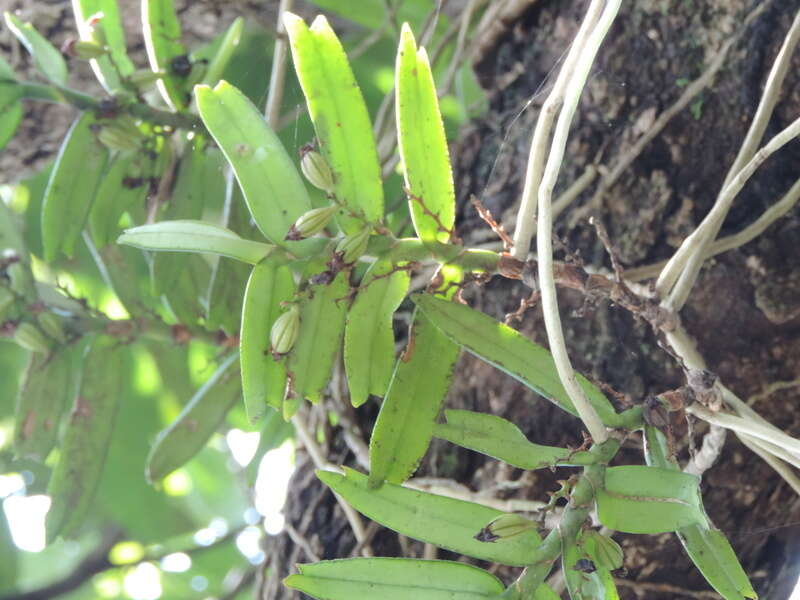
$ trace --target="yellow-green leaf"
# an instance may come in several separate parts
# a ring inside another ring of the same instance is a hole
[[[321,150],[333,173],[334,179],[333,193],[351,211],[372,222],[379,222],[383,216],[383,189],[377,151],[367,108],[343,48],[324,16],[318,16],[309,28],[301,18],[290,13],[284,13],[284,22],[290,41],[296,72],[302,87]],[[363,222],[348,215],[345,209],[338,214],[338,221],[345,233],[350,234],[363,228]]]
[[[417,49],[414,37],[408,24],[403,24],[396,64],[396,78],[395,82],[398,141],[402,161],[405,184],[410,193],[409,208],[417,235],[425,242],[436,241],[447,242],[454,224],[455,206],[454,187],[447,143],[435,87],[427,54],[424,48]]]
[[[327,485],[357,510],[369,518],[399,533],[467,556],[513,566],[525,566],[534,559],[536,547],[542,542],[536,531],[530,530],[513,537],[493,543],[481,542],[474,538],[480,530],[503,513],[497,510],[478,504],[414,490],[402,486],[386,483],[378,489],[370,489],[366,476],[345,467],[345,475],[320,470],[317,475]]]
[[[350,393],[351,404],[357,407],[364,403],[370,394],[383,397],[389,385],[395,361],[395,343],[392,322],[393,315],[406,294],[410,280],[407,271],[393,270],[394,266],[391,262],[378,260],[369,269],[362,280],[357,295],[347,316],[344,345],[344,358]]]
[[[291,575],[284,580],[285,585],[319,599],[330,600],[351,600],[355,598],[379,598],[383,600],[482,600],[499,597],[504,588],[500,581],[493,575],[474,566],[456,562],[432,560],[419,560],[399,558],[355,558],[342,560],[325,561],[314,564],[298,565],[299,574]]]

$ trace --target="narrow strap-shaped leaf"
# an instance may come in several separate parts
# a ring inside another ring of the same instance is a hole
[[[164,76],[158,81],[158,88],[163,98],[168,105],[175,110],[181,110],[185,108],[187,103],[187,93],[184,89],[184,80],[188,73],[177,72],[174,68],[174,60],[187,55],[186,49],[181,42],[182,31],[174,5],[173,0],[141,0],[142,18],[145,46],[151,68],[154,72],[163,72]]]
[[[152,446],[146,463],[145,474],[149,482],[156,482],[185,464],[203,448],[225,418],[228,411],[241,398],[241,383],[238,375],[232,367],[238,356],[234,353],[223,361],[209,378],[195,393],[174,421],[158,434]]]
[[[688,555],[710,585],[727,600],[735,600],[754,599],[758,597],[730,544],[723,533],[715,528],[700,524],[680,528],[676,533]]]
[[[729,542],[723,533],[717,529],[706,519],[703,523],[691,525],[679,529],[676,533],[690,558],[703,575],[708,583],[722,596],[727,600],[757,599],[757,595]],[[674,459],[669,456],[666,437],[654,427],[645,426],[645,456],[648,464],[675,471],[679,468]]]
[[[568,449],[557,447],[538,445],[530,442],[516,425],[498,416],[463,410],[445,410],[447,423],[434,425],[434,436],[482,453],[517,467],[525,469],[535,469],[560,465],[575,466],[595,463],[595,456],[588,452],[572,452]]]
[[[108,164],[97,189],[96,196],[91,208],[88,220],[89,230],[96,247],[101,248],[115,241],[120,232],[119,221],[123,213],[130,209],[135,208],[143,204],[149,192],[151,178],[158,178],[164,165],[162,154],[155,158],[148,152],[140,153],[118,153]]]
[[[69,347],[58,348],[51,356],[32,353],[21,383],[17,402],[14,438],[14,448],[16,456],[33,458],[43,462],[57,442],[61,420],[68,398],[72,398],[71,391],[71,370],[73,366],[72,353]]]
[[[474,566],[456,562],[397,558],[356,558],[341,560],[324,561],[314,564],[298,565],[299,574],[291,575],[284,580],[285,585],[319,599],[330,600],[351,600],[355,598],[379,598],[383,600],[476,600],[499,597],[503,590],[503,585],[495,576]]]
[[[449,389],[460,348],[444,335],[421,310],[415,310],[407,350],[398,362],[372,433],[370,444],[370,484],[377,487],[384,480],[394,483],[402,483],[415,471],[428,448],[439,412]],[[454,286],[447,292],[450,296],[456,291]]]
[[[240,356],[243,390],[245,406],[249,420],[253,422],[262,416],[267,406],[281,410],[287,379],[285,363],[274,359],[270,352],[270,331],[273,324],[283,311],[280,304],[291,299],[295,290],[295,283],[291,272],[287,266],[278,266],[269,259],[253,267],[244,295],[241,322],[240,345]]]
[[[88,215],[108,159],[108,150],[95,139],[92,128],[96,121],[93,115],[87,112],[82,115],[74,122],[61,146],[49,179],[42,206],[42,236],[45,260],[51,262],[62,252],[71,257]]]
[[[290,376],[290,383],[287,389],[287,400],[307,399],[312,402],[316,402],[320,399],[329,380],[334,361],[341,348],[349,297],[348,271],[341,271],[330,284],[311,285],[308,295],[300,302],[300,324],[297,340],[287,359],[287,366]],[[318,265],[309,269],[309,273],[320,270]]]
[[[318,477],[357,510],[369,518],[401,534],[468,556],[512,566],[524,566],[534,560],[536,547],[542,542],[540,536],[532,530],[492,543],[481,542],[475,539],[480,530],[503,513],[482,505],[410,489],[402,486],[386,483],[378,489],[369,489],[366,476],[345,467],[345,475],[324,471],[317,472]]]
[[[596,493],[599,519],[608,528],[628,533],[660,533],[678,530],[683,527],[706,522],[702,507],[699,490],[699,480],[696,476],[678,471],[641,465],[627,465],[606,469],[604,488]]]
[[[317,16],[309,28],[301,18],[290,13],[284,13],[284,23],[289,37],[296,71],[303,90],[322,154],[328,162],[334,177],[334,195],[351,211],[372,222],[379,222],[383,216],[383,189],[377,151],[367,108],[341,43],[323,15]],[[363,228],[363,222],[348,216],[346,211],[339,211],[338,221],[346,234],[354,233]]]
[[[348,312],[344,344],[344,359],[350,393],[351,402],[356,408],[364,403],[370,394],[384,396],[391,380],[395,359],[395,343],[391,318],[405,296],[410,280],[407,271],[393,270],[394,266],[391,262],[377,260],[364,276],[353,304]]]
[[[118,243],[154,251],[195,252],[216,254],[236,259],[251,264],[256,264],[266,257],[273,249],[271,245],[243,239],[231,231],[223,227],[202,221],[184,220],[175,220],[129,228],[117,239]]]
[[[409,206],[415,230],[423,241],[448,241],[454,223],[455,207],[454,187],[447,143],[435,87],[427,54],[424,48],[417,49],[415,39],[408,24],[403,24],[396,64],[396,109],[398,140],[406,186],[410,192]]]
[[[261,231],[272,242],[301,253],[311,239],[304,242],[287,242],[283,239],[299,216],[312,208],[307,190],[296,168],[277,136],[267,124],[262,115],[244,94],[223,80],[216,87],[198,86],[195,93],[200,116],[232,166],[253,218]]]
[[[480,358],[505,372],[570,413],[577,416],[577,413],[561,383],[551,354],[545,349],[535,344],[515,330],[468,306],[441,300],[430,295],[415,295],[412,299],[427,317],[449,338]],[[624,424],[621,416],[615,412],[612,406],[600,390],[585,378],[578,374],[577,379],[592,404],[605,424],[612,427],[618,427]]]
[[[52,82],[62,86],[66,84],[68,73],[66,62],[60,52],[29,23],[24,23],[10,12],[5,12],[4,16],[7,26],[33,57],[37,69]]]
[[[51,477],[47,492],[53,501],[46,518],[46,528],[48,540],[54,540],[57,536],[72,537],[77,533],[90,507],[103,471],[107,452],[114,428],[121,395],[122,354],[124,350],[114,338],[102,336],[93,340],[84,359],[84,369],[79,391],[76,396],[60,448],[60,457]]]
[[[118,75],[126,76],[134,72],[134,66],[127,54],[125,34],[119,12],[118,0],[72,0],[72,6],[79,34],[81,39],[104,43],[108,50],[110,56],[102,56],[91,61],[91,66],[100,83],[108,93],[117,93],[123,88]],[[103,15],[97,26],[102,32],[102,38],[98,38],[88,20],[99,14]]]
[[[22,119],[23,113],[22,103],[18,99],[19,94],[17,83],[0,83],[0,149],[2,149],[14,136]]]

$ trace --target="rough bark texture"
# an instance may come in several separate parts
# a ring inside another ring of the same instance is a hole
[[[773,3],[742,35],[710,89],[671,121],[592,212],[604,222],[625,266],[634,267],[667,258],[710,208],[754,113],[769,68],[800,2],[791,0]],[[626,3],[600,54],[575,120],[559,185],[564,189],[594,162],[611,166],[680,94],[686,82],[699,76],[725,40],[740,29],[745,15],[759,2],[722,0],[674,2],[646,0]],[[753,398],[772,382],[795,380],[800,376],[800,271],[792,259],[800,237],[797,208],[752,243],[708,261],[681,316],[712,370],[742,398]],[[460,210],[460,232],[468,242],[486,238],[484,225],[465,199],[477,193],[497,217],[514,208],[519,197],[531,133],[553,68],[571,41],[587,2],[542,0],[518,3],[513,20],[496,23],[490,35],[478,42],[477,71],[491,98],[487,117],[464,132],[454,150]],[[704,476],[703,493],[710,518],[729,536],[761,598],[788,599],[797,577],[792,557],[796,555],[799,503],[790,488],[763,462],[729,435],[719,462]],[[616,307],[603,304],[583,309],[583,297],[560,291],[565,329],[575,367],[598,381],[607,383],[637,404],[648,395],[681,385],[681,369],[660,347],[648,326]],[[579,444],[580,425],[504,375],[471,357],[463,357],[447,405],[491,412],[513,420],[538,444]],[[653,599],[715,597],[693,566],[672,534],[654,537],[618,535],[625,551],[625,569],[619,573],[621,597]],[[417,475],[450,478],[495,497],[544,500],[566,473],[522,472],[436,441]],[[288,520],[296,524],[312,519],[308,531],[319,559],[350,556],[354,541],[330,495],[320,501],[310,518],[308,512],[319,493],[316,484],[296,486],[287,505]],[[784,193],[795,180],[800,148],[796,141],[767,163],[739,196],[721,235],[741,230]],[[515,309],[528,291],[520,284],[497,280],[468,294],[472,305],[499,318]],[[611,267],[592,227],[584,220],[569,226],[569,211],[557,222],[557,234],[589,265]],[[798,386],[757,397],[754,408],[793,435],[800,433]],[[771,137],[799,114],[797,55],[765,138]],[[376,555],[424,555],[423,547],[381,532],[371,543]],[[312,560],[285,538],[274,546],[275,567],[285,574],[291,562]],[[547,343],[539,310],[527,311],[520,329],[541,343]],[[619,462],[641,462],[641,441],[637,436],[627,441]],[[375,406],[357,415],[364,431],[370,430]],[[682,457],[687,458],[686,429],[678,433]],[[308,467],[299,469],[296,482],[308,484]],[[508,568],[497,571],[506,581],[516,574]],[[576,203],[576,207],[590,200],[592,186]],[[336,440],[333,454],[345,452],[344,444]],[[697,443],[706,428],[695,426]]]

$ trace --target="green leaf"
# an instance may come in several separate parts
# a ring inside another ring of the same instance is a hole
[[[516,425],[498,416],[463,410],[445,410],[447,423],[434,425],[434,436],[482,453],[517,467],[529,470],[562,465],[573,466],[592,464],[596,461],[590,452],[573,452],[564,448],[538,445],[530,442]]]
[[[699,480],[696,476],[669,469],[639,465],[610,467],[606,470],[604,490],[598,490],[597,501],[599,519],[606,527],[626,533],[659,533],[671,531],[705,521],[699,491]]]
[[[460,348],[441,333],[424,313],[415,310],[408,348],[397,364],[394,374],[373,430],[370,442],[370,484],[375,487],[385,480],[394,483],[405,481],[416,469],[428,448],[433,432],[436,419],[449,389]]]
[[[290,405],[304,398],[315,403],[320,399],[329,380],[334,361],[341,348],[350,291],[348,279],[349,272],[342,270],[330,284],[311,285],[306,296],[300,301],[300,325],[297,340],[287,359],[287,368],[290,380],[287,390],[287,401],[292,401]],[[307,271],[309,275],[319,271],[319,264],[316,260]],[[286,416],[286,403],[284,410]]]
[[[567,545],[562,555],[562,570],[564,574],[567,587],[571,600],[619,600],[619,596],[612,576],[609,570],[595,565],[594,572],[586,572],[576,568],[578,561],[587,557],[573,541]]]
[[[108,151],[94,138],[93,127],[96,123],[94,115],[86,112],[74,122],[62,144],[49,179],[43,202],[42,213],[42,233],[45,261],[51,262],[62,252],[71,257],[92,205],[100,181],[108,160]]]
[[[4,148],[11,139],[13,138],[22,119],[23,113],[22,103],[18,101],[13,101],[9,103],[0,102],[0,149]]]
[[[19,571],[19,552],[12,538],[10,529],[5,512],[0,509],[0,558],[0,593],[13,597],[15,591],[17,579]]]
[[[298,565],[299,574],[291,575],[284,580],[285,585],[321,600],[349,600],[359,597],[386,600],[476,600],[488,598],[498,598],[503,591],[503,585],[496,577],[476,567],[457,562],[395,558],[355,558],[353,559],[325,561],[314,564]]]
[[[71,537],[77,533],[89,509],[102,474],[118,411],[122,382],[120,375],[122,368],[122,349],[114,338],[97,336],[92,342],[84,359],[83,376],[60,448],[60,457],[50,480],[47,493],[53,500],[46,518],[47,541],[52,541],[59,535]]]
[[[216,52],[210,61],[206,72],[201,83],[204,85],[214,86],[219,82],[241,39],[245,21],[243,17],[237,17],[230,25],[218,47]]]
[[[116,240],[121,244],[125,244],[146,250],[159,251],[194,252],[217,254],[239,260],[251,264],[256,264],[265,258],[272,251],[272,245],[243,239],[228,229],[202,221],[184,220],[175,220],[129,228]]]
[[[758,597],[728,541],[722,532],[705,524],[685,526],[676,532],[687,553],[695,565],[701,572],[709,584],[722,596],[727,600],[735,600],[754,599]]]
[[[287,376],[285,362],[274,360],[270,352],[270,333],[272,325],[282,312],[281,303],[291,300],[295,290],[295,283],[291,272],[287,266],[279,266],[268,260],[253,267],[244,295],[241,323],[240,344],[240,356],[244,402],[249,421],[254,422],[263,415],[266,405],[281,410],[285,391]]]
[[[15,422],[14,443],[15,454],[20,457],[31,457],[43,462],[57,442],[61,418],[68,400],[74,396],[72,371],[73,367],[72,353],[69,347],[60,347],[50,356],[32,353],[24,374],[18,397]]]
[[[90,233],[96,246],[101,248],[114,241],[120,233],[119,220],[123,213],[128,209],[144,202],[150,190],[150,177],[156,177],[156,161],[147,153],[139,154],[118,154],[111,160],[101,180],[88,219]]]
[[[90,61],[94,72],[101,84],[107,92],[112,94],[121,91],[123,87],[120,81],[119,75],[127,76],[133,72],[135,67],[128,56],[126,47],[125,34],[121,19],[117,0],[72,0],[72,6],[79,34],[82,40],[102,42],[108,49],[110,56],[104,56]],[[97,26],[102,32],[102,36],[98,36],[87,20],[101,12],[102,16]]]
[[[483,360],[505,372],[573,415],[577,413],[561,383],[551,354],[545,349],[535,344],[515,330],[468,306],[439,299],[430,295],[418,294],[411,298],[427,317],[449,338]],[[623,427],[626,423],[623,416],[616,413],[610,403],[599,389],[580,374],[575,374],[578,382],[586,393],[589,400],[605,424],[611,427]]]
[[[369,488],[366,476],[345,467],[345,475],[324,471],[317,472],[319,478],[357,510],[369,518],[401,534],[468,556],[512,566],[525,566],[534,560],[536,547],[542,542],[540,536],[532,530],[494,543],[481,542],[475,539],[480,530],[503,513],[497,510],[473,503],[418,491],[388,483],[375,490]]]
[[[241,384],[238,374],[230,367],[236,362],[237,354],[233,353],[223,361],[209,378],[195,393],[172,424],[158,434],[147,459],[145,474],[148,481],[153,482],[158,481],[187,462],[199,452],[224,420],[228,410],[241,398]]]
[[[756,599],[757,595],[753,589],[745,572],[724,534],[715,528],[706,519],[701,523],[680,528],[676,533],[688,555],[710,585],[727,600],[743,600],[747,598]],[[644,430],[645,456],[648,463],[667,469],[678,471],[679,467],[673,458],[669,456],[668,445],[665,437],[657,428],[647,425]]]
[[[372,222],[379,222],[383,216],[383,189],[380,166],[372,128],[364,99],[340,42],[323,15],[317,16],[309,29],[302,18],[290,13],[284,13],[284,22],[290,41],[296,72],[303,90],[322,154],[331,168],[334,178],[334,194],[349,210]],[[348,215],[347,211],[341,210],[336,218],[347,235],[363,229],[363,222]]]
[[[401,33],[396,65],[396,79],[395,83],[398,142],[402,160],[406,188],[410,191],[409,206],[415,230],[420,238],[426,242],[434,241],[447,242],[451,236],[455,213],[455,195],[447,142],[438,103],[437,94],[425,48],[418,49],[409,25],[404,24]]]
[[[158,88],[165,102],[174,110],[181,110],[185,108],[187,103],[187,92],[183,89],[185,77],[175,72],[173,68],[173,62],[176,58],[188,55],[186,49],[181,42],[181,26],[176,13],[173,0],[141,0],[142,18],[145,46],[151,69],[155,72],[163,71],[164,75],[158,82]]]
[[[67,81],[68,72],[66,62],[59,51],[29,23],[22,23],[16,16],[9,12],[5,12],[4,16],[7,26],[32,56],[37,69],[51,81],[58,85],[64,86]]]
[[[284,239],[291,225],[304,213],[311,209],[311,203],[306,189],[295,166],[278,138],[252,103],[237,89],[223,81],[215,87],[197,86],[195,93],[198,107],[201,118],[231,164],[254,220],[264,235],[272,242],[298,253],[309,246],[308,241],[287,243]]]
[[[355,299],[347,315],[344,344],[344,359],[352,405],[357,407],[365,403],[370,393],[383,398],[389,385],[395,361],[395,345],[392,318],[406,294],[410,279],[407,271],[391,271],[395,267],[391,262],[378,260],[369,269],[362,280]]]

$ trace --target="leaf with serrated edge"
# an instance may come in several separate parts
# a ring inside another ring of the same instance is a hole
[[[477,600],[499,597],[503,590],[503,585],[495,576],[474,566],[456,562],[397,558],[354,558],[352,559],[325,561],[313,564],[298,565],[299,574],[291,575],[284,580],[285,585],[314,597],[327,600],[350,600],[359,597],[387,600]]]
[[[395,343],[391,318],[405,296],[410,280],[407,271],[391,270],[395,267],[390,262],[377,260],[364,276],[353,304],[348,312],[344,339],[344,359],[350,393],[351,402],[356,408],[364,403],[370,394],[384,396],[391,380],[395,359]]]
[[[434,429],[434,436],[487,455],[517,467],[530,470],[560,465],[575,466],[591,464],[595,461],[590,452],[572,452],[568,449],[534,444],[529,441],[516,425],[498,416],[463,410],[445,410],[447,424],[437,424]]]
[[[536,547],[542,542],[536,531],[530,530],[516,536],[493,543],[480,542],[474,538],[480,530],[503,513],[482,505],[419,491],[388,483],[383,484],[379,489],[369,489],[366,475],[345,467],[345,475],[319,470],[317,476],[354,508],[369,518],[401,534],[468,556],[512,566],[525,566],[534,559]]]
[[[301,18],[291,13],[284,13],[283,19],[290,42],[296,72],[304,93],[321,151],[328,163],[334,176],[334,194],[348,209],[370,221],[377,222],[383,218],[383,188],[376,146],[367,108],[343,48],[324,16],[317,16],[309,29]],[[340,210],[337,219],[345,233],[352,234],[363,228],[363,222],[348,215],[346,210]]]
[[[436,91],[427,54],[424,48],[417,49],[415,39],[408,24],[403,24],[396,64],[396,109],[398,140],[406,186],[410,192],[409,209],[417,235],[425,242],[434,241],[447,242],[451,234],[443,229],[452,230],[455,212],[455,200],[454,187],[447,143]]]

